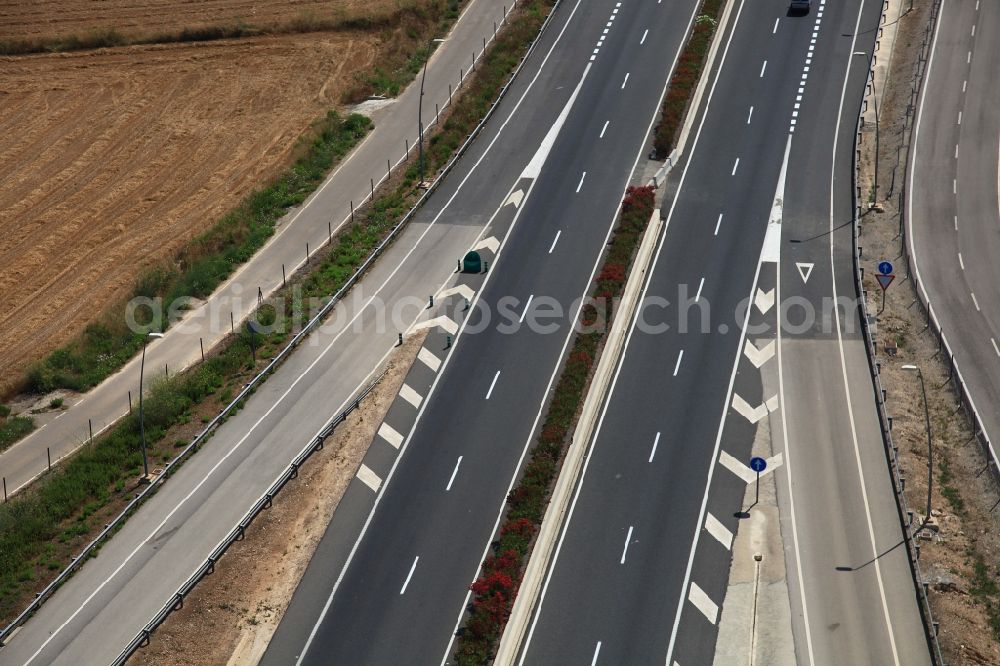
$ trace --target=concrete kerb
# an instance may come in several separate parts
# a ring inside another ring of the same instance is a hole
[[[383,253],[450,172],[475,140],[493,115],[535,48],[562,0],[556,1],[538,33],[483,118],[419,199],[387,236],[372,252],[362,265],[288,344],[205,427],[162,471],[159,475],[112,520],[70,563],[57,577],[38,593],[33,601],[8,625],[0,631],[0,650],[6,642],[89,557],[100,544],[116,532],[119,528],[172,474],[177,467],[202,444],[237,406],[254,392],[279,365],[367,272],[376,259]]]
[[[701,105],[702,99],[710,76],[708,75],[714,68],[719,47],[723,40],[717,36],[728,32],[734,2],[726,2],[722,14],[716,28],[704,67],[687,112],[676,146],[649,182],[652,186],[659,188],[664,184],[670,172],[679,161],[683,153],[697,114],[697,110]]]
[[[852,260],[856,292],[859,296],[859,316],[861,320],[867,361],[872,378],[872,386],[881,429],[884,450],[891,477],[900,525],[902,529],[913,581],[925,635],[932,660],[936,665],[944,663],[927,592],[922,583],[923,578],[913,544],[912,526],[906,518],[910,513],[900,479],[900,470],[891,431],[891,423],[882,398],[884,394],[876,355],[872,322],[878,323],[869,313],[866,294],[863,284],[859,239],[860,229],[860,209],[858,177],[859,145],[860,132],[867,109],[867,101],[863,100],[855,129],[852,156],[852,202],[854,213],[854,221],[852,225],[852,240],[854,247]],[[873,81],[877,43],[869,59],[868,81]],[[936,22],[939,14],[940,0],[936,0],[936,7],[932,12],[932,22]],[[889,8],[889,2],[884,2],[881,25]],[[875,95],[876,91],[868,87],[871,95]],[[928,319],[932,319],[928,302]],[[921,289],[917,280],[918,294]],[[910,156],[908,151],[907,162]]]
[[[655,249],[663,227],[660,210],[656,209],[640,244],[634,265],[625,286],[618,315],[613,322],[607,343],[598,363],[591,386],[584,401],[582,412],[544,518],[509,619],[500,642],[494,665],[511,665],[516,662],[524,638],[537,604],[544,578],[549,566],[566,516],[573,491],[577,484],[589,444],[616,368],[650,268]]]

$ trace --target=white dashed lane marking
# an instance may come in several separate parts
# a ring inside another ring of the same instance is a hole
[[[375,492],[378,492],[382,481],[380,477],[368,467],[362,463],[356,475],[356,477]]]
[[[408,385],[404,383],[399,392],[399,396],[416,408],[418,408],[422,402],[423,398],[418,392]]]
[[[705,529],[729,551],[733,540],[733,533],[727,528],[713,515],[707,512],[706,517]]]
[[[716,624],[718,612],[718,607],[700,587],[692,580],[688,600],[707,618],[712,625]]]
[[[399,449],[404,440],[404,436],[393,428],[387,423],[383,422],[379,429],[378,434],[381,437],[395,449]]]

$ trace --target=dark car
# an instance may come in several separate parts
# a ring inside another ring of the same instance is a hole
[[[791,0],[788,12],[796,14],[804,14],[810,12],[811,0]]]

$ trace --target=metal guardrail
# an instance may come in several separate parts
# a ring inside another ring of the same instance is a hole
[[[244,388],[162,471],[147,488],[134,498],[71,562],[56,578],[37,594],[34,600],[7,626],[0,631],[0,649],[13,632],[25,622],[96,550],[109,536],[119,529],[126,519],[148,499],[185,459],[202,445],[219,425],[276,370],[277,366],[287,358],[307,335],[323,320],[350,289],[354,287],[392,243],[466,152],[498,108],[516,77],[532,53],[561,0],[556,0],[538,35],[525,53],[514,72],[505,84],[483,118],[413,206],[396,225],[356,271],[303,328]],[[504,17],[514,10],[518,0],[513,0]],[[428,124],[428,128],[437,124],[436,120]],[[487,44],[495,40],[495,35],[488,39]]]
[[[289,480],[297,477],[299,468],[306,459],[316,451],[322,449],[326,438],[332,434],[336,427],[345,421],[350,413],[359,407],[361,401],[371,393],[387,372],[383,372],[342,412],[335,417],[292,461],[286,469],[248,511],[228,535],[222,540],[188,580],[182,585],[133,639],[113,662],[114,666],[124,665],[134,652],[148,643],[152,632],[161,625],[172,612],[181,608],[185,598],[203,577],[214,572],[215,564],[227,551],[232,544],[243,538],[246,530],[256,517],[265,509],[270,507],[274,498]]]
[[[239,394],[208,423],[205,427],[150,484],[147,488],[134,498],[71,562],[53,581],[49,583],[19,615],[0,632],[0,649],[9,637],[35,613],[70,576],[145,502],[187,457],[197,451],[213,432],[277,367],[328,314],[344,296],[366,273],[392,243],[475,141],[495,112],[540,40],[562,0],[556,0],[536,37],[482,119],[418,200],[355,272],[303,328]],[[314,439],[293,461],[282,475],[251,509],[225,540],[219,544],[205,562],[188,580],[132,641],[114,663],[123,664],[135,650],[147,641],[150,634],[171,612],[182,604],[183,598],[205,574],[214,569],[214,564],[236,538],[241,538],[244,530],[262,508],[269,506],[275,492],[297,474],[298,466],[318,447]],[[329,425],[317,439],[324,439],[375,385],[373,383],[351,406]],[[504,23],[517,4],[517,0],[513,0],[505,12]],[[431,128],[437,123],[436,119],[427,125]],[[497,32],[486,41],[493,42]]]
[[[855,285],[859,297],[859,306],[867,358],[872,377],[884,448],[889,465],[901,525],[922,621],[930,655],[936,666],[943,666],[944,662],[937,634],[937,624],[934,620],[928,597],[928,590],[919,565],[919,553],[913,539],[911,512],[905,496],[898,461],[898,448],[893,442],[891,427],[884,400],[885,391],[881,383],[880,366],[877,360],[874,338],[870,327],[871,317],[862,280],[861,263],[861,249],[859,245],[860,221],[858,174],[859,143],[863,113],[859,113],[855,131],[852,161],[852,194],[854,214],[852,229],[854,247],[853,258]],[[941,0],[935,0],[918,64],[924,65],[917,73],[914,85],[914,97],[918,93],[924,82],[930,33],[939,16]],[[874,49],[869,60],[868,77],[873,80],[875,56]]]

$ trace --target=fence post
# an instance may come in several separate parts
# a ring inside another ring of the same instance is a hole
[[[47,447],[47,467],[48,471],[51,471],[51,460],[50,447]]]
[[[7,503],[7,494],[6,479],[7,478],[3,477],[3,485],[4,499],[4,503]]]
[[[128,404],[129,414],[133,413],[132,412],[132,405],[131,392],[129,389],[128,394]]]
[[[234,333],[234,317],[232,312],[232,310],[230,314],[231,324],[231,333]]]
[[[88,420],[89,439],[91,443],[93,442],[93,438],[92,421],[93,420],[89,419]]]
[[[201,351],[201,357],[203,363],[205,359],[204,355],[203,338],[199,338],[200,349]]]
[[[328,223],[328,245],[332,245],[332,224],[329,220]]]
[[[284,289],[287,285],[286,284],[286,279],[285,268],[284,264],[282,264],[282,284]]]

